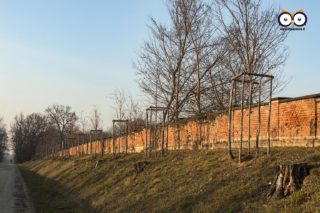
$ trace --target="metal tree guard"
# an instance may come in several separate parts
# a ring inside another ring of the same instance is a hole
[[[233,157],[231,146],[232,140],[232,125],[233,105],[233,101],[236,91],[236,83],[241,82],[240,107],[241,114],[240,119],[240,131],[239,154],[239,164],[241,161],[242,152],[243,136],[243,122],[244,96],[245,84],[249,82],[249,90],[248,111],[249,109],[248,118],[248,151],[250,155],[250,152],[251,120],[252,95],[254,85],[259,85],[258,88],[258,126],[256,134],[256,156],[259,152],[259,145],[261,122],[261,114],[260,110],[261,102],[261,95],[262,97],[261,91],[262,85],[270,81],[269,90],[268,113],[267,136],[267,155],[271,154],[270,153],[270,136],[271,114],[272,87],[272,82],[275,77],[271,75],[252,73],[242,72],[231,79],[232,81],[231,85],[229,101],[228,120],[228,153],[231,158]],[[259,78],[259,82],[255,81],[254,77]],[[250,79],[246,79],[247,76]]]
[[[104,149],[103,144],[102,136],[103,130],[90,130],[90,141],[91,147],[90,145],[91,149],[90,154],[92,154],[92,133],[94,133],[94,138],[95,142],[97,139],[97,132],[100,137],[98,137],[100,139],[101,149],[101,156],[103,156],[103,147]],[[95,148],[95,153],[93,154],[96,154],[96,150]]]
[[[114,156],[116,154],[115,145],[115,132],[114,134],[115,127],[115,123],[125,123],[126,125],[126,130],[125,147],[125,154],[129,153],[128,152],[128,126],[129,120],[125,120],[120,119],[116,120],[112,120],[113,124],[112,133],[113,151]],[[117,148],[119,148],[118,152],[120,153],[120,146]],[[121,126],[120,128],[120,134],[121,132]]]
[[[166,129],[167,133],[166,144],[165,143],[165,135],[164,135],[166,119],[166,113],[168,112],[168,108],[166,107],[160,107],[150,106],[150,107],[146,109],[146,128],[145,149],[145,153],[147,157],[151,157],[152,152],[156,145],[154,140],[152,140],[152,133],[153,127],[152,129],[153,115],[155,113],[157,117],[157,111],[162,111],[161,133],[161,155],[164,155],[164,151],[168,149],[168,128]],[[148,129],[150,129],[149,132],[150,132],[149,139],[149,143],[148,140]],[[149,115],[150,113],[150,117]],[[166,145],[166,149],[165,147]]]

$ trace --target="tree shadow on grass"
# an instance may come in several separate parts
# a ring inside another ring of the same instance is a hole
[[[31,195],[34,205],[36,212],[44,212],[48,213],[53,212],[66,212],[70,213],[75,212],[75,213],[88,212],[97,212],[97,210],[90,206],[90,204],[84,200],[83,200],[76,194],[65,188],[60,184],[53,180],[47,178],[29,170],[19,167],[21,173],[27,185]]]
[[[241,192],[235,191],[230,187],[225,187],[225,192],[221,193],[221,191],[217,185],[213,184],[214,185],[207,185],[205,190],[198,194],[185,196],[165,208],[160,211],[165,212],[225,212],[242,212],[245,208],[244,201],[255,200],[257,201],[263,197],[264,197],[263,191],[266,190],[266,186],[256,186],[251,189],[245,189]]]

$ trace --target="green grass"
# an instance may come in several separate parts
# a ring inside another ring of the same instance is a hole
[[[276,201],[267,201],[266,194],[269,188],[269,182],[273,182],[275,166],[280,164],[302,162],[315,163],[320,161],[320,153],[319,149],[303,148],[278,148],[272,150],[272,154],[269,158],[263,154],[257,159],[253,158],[239,165],[236,161],[228,160],[225,150],[199,151],[182,151],[170,152],[166,157],[149,159],[151,163],[149,167],[140,174],[136,174],[133,165],[137,162],[145,160],[142,154],[134,154],[119,157],[105,156],[105,160],[98,168],[94,168],[97,157],[90,157],[72,158],[61,160],[43,160],[31,161],[20,165],[21,170],[33,197],[38,212],[44,212],[48,209],[53,212],[100,212],[246,212],[320,212],[320,168],[313,168],[309,176],[305,178],[302,189],[287,198]]]

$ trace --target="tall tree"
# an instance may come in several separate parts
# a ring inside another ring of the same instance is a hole
[[[230,87],[230,79],[235,75],[244,71],[250,73],[271,74],[277,77],[274,87],[280,89],[284,82],[282,76],[282,67],[287,57],[287,50],[283,43],[287,37],[288,32],[279,30],[276,21],[278,11],[273,7],[262,6],[262,0],[218,0],[210,4],[206,1],[196,0],[168,0],[168,11],[170,18],[169,25],[163,25],[152,18],[150,27],[151,39],[145,42],[137,61],[139,84],[142,90],[150,97],[153,104],[165,106],[173,110],[171,114],[175,117],[182,111],[201,113],[223,110],[228,106],[228,99],[227,95]],[[252,90],[255,98],[258,90],[251,85]]]
[[[288,35],[288,31],[282,31],[276,22],[279,11],[274,6],[268,7],[262,5],[262,0],[217,0],[215,5],[217,17],[217,24],[221,33],[224,44],[228,52],[228,57],[224,58],[224,63],[222,68],[230,73],[229,75],[234,76],[242,72],[264,74],[270,74],[275,76],[274,88],[279,90],[283,88],[284,82],[282,69],[288,55],[288,51],[284,43]],[[251,90],[255,93],[258,93],[258,88]],[[251,87],[255,85],[248,85],[247,90]],[[253,76],[252,78],[247,80],[255,80]],[[250,95],[248,92],[247,98],[248,100]]]
[[[93,130],[97,130],[102,128],[102,120],[101,115],[97,107],[94,107],[94,108],[90,117],[91,127]]]
[[[180,1],[180,6],[184,12],[182,17],[186,26],[187,26],[188,39],[190,43],[190,51],[187,55],[187,63],[190,63],[190,69],[189,73],[191,73],[190,79],[186,80],[188,87],[188,92],[185,96],[185,102],[192,103],[188,108],[187,106],[188,111],[192,111],[198,114],[209,111],[214,105],[212,99],[210,96],[211,86],[208,81],[209,78],[217,73],[218,69],[216,68],[220,65],[223,55],[224,57],[226,51],[220,41],[219,32],[214,24],[214,14],[211,5],[206,2],[197,0],[197,1],[192,0],[188,1]],[[183,105],[184,101],[182,101]]]
[[[143,112],[139,103],[137,100],[135,100],[131,94],[128,94],[126,100],[126,111],[127,117],[129,121],[128,126],[129,124],[129,131],[136,131],[144,128],[145,126],[145,121],[143,116],[144,116]]]
[[[229,78],[243,72],[250,74],[266,74],[275,76],[275,82],[273,85],[273,90],[279,89],[283,88],[284,82],[282,78],[282,68],[286,60],[288,54],[284,42],[288,35],[288,31],[281,31],[276,21],[279,11],[273,7],[266,7],[262,5],[262,0],[217,0],[215,5],[217,17],[217,22],[219,26],[225,46],[228,51],[228,57],[224,58],[224,63],[222,69],[227,71]],[[241,82],[250,82],[242,85],[242,91],[241,98],[237,98],[242,104],[244,99],[249,108],[248,143],[249,153],[250,155],[250,139],[251,135],[250,131],[251,111],[252,102],[259,100],[259,83],[261,79],[253,75],[248,75]],[[262,95],[268,97],[270,93],[266,93],[268,87],[262,89]],[[231,145],[231,140],[229,140],[229,154],[232,158]],[[231,84],[226,84],[222,86],[229,89]],[[244,89],[247,93],[243,94]]]
[[[141,129],[145,126],[145,122],[143,117],[143,113],[140,105],[138,101],[134,99],[132,95],[130,93],[126,93],[122,90],[116,90],[113,94],[113,106],[115,113],[115,118],[121,120],[128,120],[128,127],[130,132],[132,131],[136,131]],[[117,134],[118,133],[127,131],[124,129],[127,127],[122,123],[116,123],[115,129]]]
[[[61,150],[65,149],[65,144],[66,136],[68,133],[72,133],[76,126],[77,117],[75,112],[72,112],[72,110],[70,106],[56,105],[52,105],[45,110],[50,121],[57,129],[59,133],[61,146]]]
[[[83,113],[82,111],[79,118],[80,130],[83,134],[87,132],[88,122],[86,116],[83,115]]]
[[[18,116],[15,116],[15,120],[11,128],[12,140],[13,146],[15,153],[16,162],[23,162],[31,159],[35,156],[37,147],[41,144],[45,143],[45,136],[49,126],[46,117],[42,115],[37,113],[33,113],[25,117],[22,113]]]
[[[126,96],[123,90],[116,89],[113,94],[113,105],[114,103],[113,107],[115,111],[115,115],[116,119],[125,119],[126,115],[126,109],[125,111],[126,105]]]
[[[210,4],[203,1],[185,0],[170,0],[168,4],[168,10],[170,17],[170,22],[169,26],[161,25],[152,18],[150,28],[152,33],[152,37],[150,41],[145,42],[137,63],[138,75],[140,78],[139,84],[143,91],[148,94],[157,105],[158,103],[171,109],[171,120],[177,120],[181,112],[184,111],[200,114],[212,109],[213,100],[211,97],[211,86],[209,80],[217,80],[211,77],[219,70],[217,68],[225,55],[226,51],[221,42],[217,28],[213,23],[213,11]]]
[[[7,135],[6,128],[3,122],[3,120],[0,116],[0,163],[2,159],[5,151],[7,150],[7,141],[8,137]]]
[[[174,0],[169,2],[168,6],[168,10],[170,18],[170,26],[168,27],[159,23],[153,18],[151,20],[151,25],[149,26],[152,36],[150,40],[145,42],[138,60],[137,65],[139,80],[139,84],[143,91],[151,97],[153,104],[165,106],[173,110],[177,116],[181,110],[180,104],[181,96],[186,84],[183,80],[187,78],[184,77],[188,75],[185,71],[188,64],[184,60],[188,51],[189,51],[190,45],[188,42],[188,30],[182,18],[184,12],[180,6],[180,1]]]

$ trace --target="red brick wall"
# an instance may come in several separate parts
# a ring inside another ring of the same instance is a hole
[[[308,146],[319,145],[315,138],[320,134],[320,125],[315,124],[320,121],[320,95],[311,96],[285,100],[277,99],[272,101],[271,126],[271,146]],[[217,115],[215,118],[198,123],[194,120],[190,120],[180,123],[180,131],[174,126],[169,127],[168,135],[169,149],[175,149],[179,148],[178,135],[180,135],[180,148],[226,147],[228,132],[228,114],[225,112]],[[128,152],[139,152],[143,150],[145,146],[145,130],[130,134],[128,138]],[[267,139],[268,109],[268,104],[261,105],[261,119],[260,146],[264,146]],[[233,146],[236,147],[239,141],[240,135],[240,118],[241,112],[237,108],[234,112],[232,125],[233,133]],[[255,148],[256,134],[258,123],[258,106],[252,107],[251,122],[251,147]],[[245,109],[243,123],[243,146],[248,147],[248,109]],[[115,139],[115,149],[124,152],[125,148],[125,137],[119,137]],[[86,144],[79,147],[71,147],[68,151],[71,156],[78,152],[86,153]],[[108,139],[104,141],[104,152],[109,153],[113,151],[112,143],[112,139]],[[101,153],[101,142],[93,142],[92,147],[93,153]],[[90,143],[88,149],[90,154]],[[200,135],[201,137],[201,146],[200,143]]]

